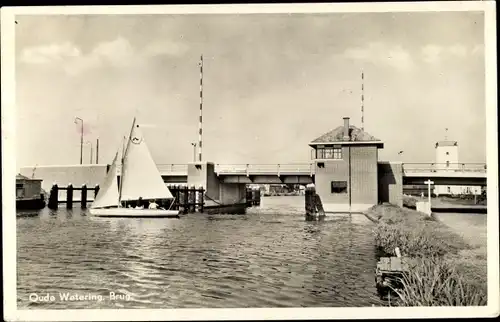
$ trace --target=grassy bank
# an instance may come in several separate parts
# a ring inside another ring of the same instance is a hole
[[[391,205],[376,205],[368,211],[367,215],[377,222],[374,230],[376,245],[380,250],[388,256],[395,256],[394,249],[398,246],[404,256],[417,257],[419,263],[402,279],[403,289],[397,291],[400,298],[394,304],[404,306],[431,306],[486,305],[487,288],[486,267],[486,253],[484,248],[474,248],[469,245],[460,237],[439,221],[420,212]]]
[[[457,197],[453,198],[448,196],[439,196],[437,197],[432,197],[433,206],[460,205],[481,205],[485,206],[487,204],[487,200],[483,199],[479,195],[476,201],[472,198],[465,199]],[[428,197],[424,197],[424,198],[406,195],[403,195],[403,204],[405,207],[414,208],[416,207],[416,201],[428,201]]]

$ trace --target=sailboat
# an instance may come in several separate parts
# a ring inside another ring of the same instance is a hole
[[[134,203],[141,199],[146,200],[175,199],[165,184],[152,158],[141,132],[139,125],[134,118],[129,137],[125,148],[125,143],[122,149],[120,183],[117,179],[118,173],[118,156],[119,152],[117,151],[107,174],[104,180],[103,184],[89,210],[91,215],[102,217],[179,217],[179,210],[161,209],[148,209],[148,205],[144,205],[144,208],[138,208],[126,207],[127,202]]]

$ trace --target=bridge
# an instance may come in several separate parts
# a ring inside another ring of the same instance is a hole
[[[315,164],[311,162],[309,163],[265,164],[215,164],[215,171],[221,183],[273,184],[308,184],[314,182],[315,170]],[[403,184],[414,185],[423,185],[425,180],[432,179],[436,185],[450,185],[479,186],[486,185],[486,180],[487,176],[485,163],[469,163],[449,164],[427,163],[402,163]],[[163,178],[166,183],[186,183],[188,174],[188,164],[156,164]]]

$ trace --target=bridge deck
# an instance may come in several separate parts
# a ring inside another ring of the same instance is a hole
[[[314,163],[291,163],[287,164],[215,164],[215,172],[220,176],[253,176],[257,175],[262,176],[313,176],[315,173]],[[487,178],[486,163],[450,164],[446,165],[430,163],[419,163],[403,164],[403,176],[411,178]],[[188,164],[158,164],[158,169],[163,176],[187,176],[188,168]]]

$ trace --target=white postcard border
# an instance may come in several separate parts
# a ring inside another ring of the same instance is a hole
[[[380,319],[413,317],[417,318],[478,317],[498,316],[500,311],[499,290],[499,258],[498,177],[497,106],[496,43],[496,20],[495,3],[491,1],[443,2],[311,4],[263,4],[241,5],[135,6],[16,7],[5,7],[1,8],[2,79],[2,111],[1,115],[2,131],[2,204],[4,267],[4,319],[8,321],[64,321],[107,320],[111,321],[126,320],[203,320],[296,319],[354,319],[369,318]],[[488,198],[487,231],[488,237],[488,305],[484,307],[472,307],[390,308],[378,307],[356,308],[271,308],[239,309],[143,309],[95,310],[17,310],[16,273],[16,228],[14,179],[16,174],[15,117],[15,48],[14,21],[15,15],[78,14],[176,14],[285,13],[367,12],[417,12],[435,11],[485,11],[485,40],[487,136]]]

